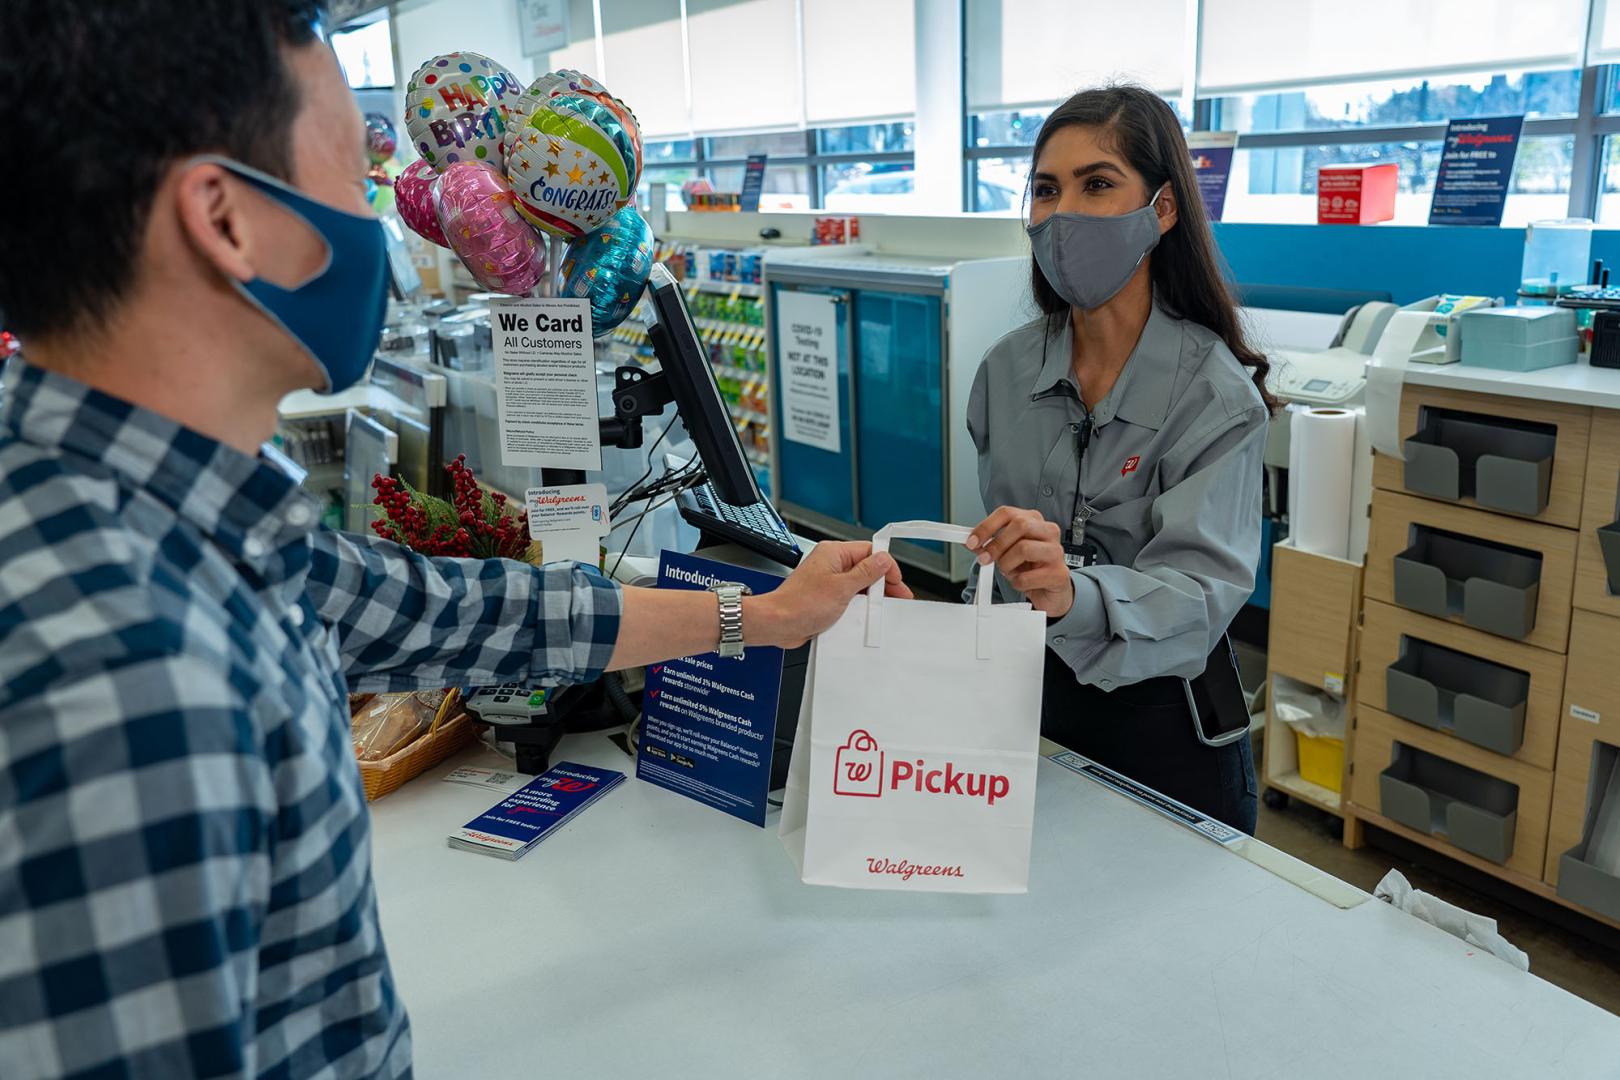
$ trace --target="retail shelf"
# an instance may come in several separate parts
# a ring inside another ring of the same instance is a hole
[[[767,424],[771,421],[768,413],[754,409],[729,401],[726,406],[734,418],[740,419],[751,422]]]
[[[756,379],[763,381],[767,379],[767,373],[762,370],[741,368],[729,365],[711,363],[712,368],[719,377],[751,380]]]
[[[697,279],[687,279],[683,284],[691,291],[700,291],[709,293],[759,298],[763,295],[762,286],[757,284]]]
[[[701,330],[717,333],[736,333],[744,337],[755,336],[761,337],[761,346],[763,345],[764,327],[752,324],[704,317],[699,317],[694,320],[697,326]]]
[[[1336,816],[1343,816],[1341,794],[1321,785],[1305,780],[1295,771],[1282,776],[1267,778],[1265,782],[1267,786],[1286,792],[1292,797]]]

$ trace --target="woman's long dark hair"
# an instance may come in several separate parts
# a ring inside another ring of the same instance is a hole
[[[1172,315],[1202,325],[1218,336],[1251,374],[1268,409],[1275,412],[1277,401],[1264,384],[1270,366],[1266,357],[1247,342],[1205,212],[1181,126],[1170,106],[1154,92],[1137,86],[1121,85],[1086,90],[1073,95],[1046,118],[1034,144],[1033,159],[1037,163],[1050,137],[1061,128],[1080,125],[1101,128],[1116,149],[1143,178],[1150,193],[1168,181],[1178,210],[1178,223],[1163,235],[1152,253],[1150,274],[1155,300]],[[1037,304],[1049,317],[1069,314],[1070,305],[1057,294],[1032,258],[1032,291]]]

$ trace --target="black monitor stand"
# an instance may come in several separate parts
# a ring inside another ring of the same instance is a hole
[[[603,726],[598,719],[603,708],[617,695],[600,681],[563,687],[548,696],[547,714],[535,723],[491,726],[497,740],[514,744],[516,770],[536,775],[549,769],[550,756],[564,735],[572,731],[590,731]],[[651,373],[637,366],[620,366],[615,372],[614,416],[598,418],[601,445],[633,450],[644,445],[643,418],[658,415],[674,399],[663,373]],[[585,473],[581,470],[542,468],[542,483],[549,487],[585,483]]]

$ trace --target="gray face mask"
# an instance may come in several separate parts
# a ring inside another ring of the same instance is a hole
[[[1167,185],[1162,185],[1143,208],[1120,215],[1096,215],[1056,211],[1040,223],[1027,227],[1035,260],[1049,284],[1064,301],[1083,311],[1100,307],[1122,290],[1161,237],[1155,203]]]

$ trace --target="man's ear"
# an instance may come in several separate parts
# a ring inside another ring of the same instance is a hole
[[[226,277],[247,282],[257,275],[253,265],[253,215],[244,201],[247,196],[246,185],[235,181],[227,169],[213,162],[200,162],[182,169],[173,186],[176,213],[185,238],[201,256],[211,263]]]

